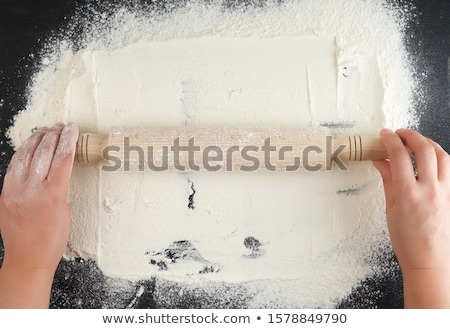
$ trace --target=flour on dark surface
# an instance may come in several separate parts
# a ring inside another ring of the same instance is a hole
[[[120,279],[105,277],[93,261],[77,259],[72,261],[62,261],[58,268],[52,290],[50,308],[86,309],[109,308],[115,309],[134,308],[140,309],[151,308],[211,308],[214,304],[214,308],[245,308],[247,302],[252,298],[247,295],[246,289],[243,285],[235,284],[224,285],[220,284],[202,285],[202,286],[177,283],[160,279],[140,280],[136,282]]]
[[[372,261],[377,269],[374,274],[368,277],[355,287],[349,295],[336,304],[336,308],[353,309],[389,308],[403,308],[403,289],[401,272],[398,262],[391,248],[380,249]]]
[[[93,261],[76,259],[69,261],[62,261],[57,271],[52,293],[51,307],[56,308],[200,308],[209,308],[213,305],[219,308],[238,308],[245,307],[251,298],[243,285],[234,285],[195,287],[158,279],[143,280],[136,282],[125,280],[105,277],[98,268]],[[336,307],[343,308],[396,308],[402,306],[401,276],[398,265],[390,249],[374,251],[372,262],[376,269],[375,274],[368,277],[355,287],[349,296],[340,301],[336,301]],[[170,12],[170,9],[178,5],[169,5],[159,1],[152,2],[156,12]],[[423,127],[434,127],[428,129],[443,142],[446,135],[440,135],[433,124],[433,120],[429,119]],[[351,124],[347,123],[343,124],[325,123],[327,127],[351,128]],[[243,1],[248,6],[256,5],[261,6],[265,1]],[[228,7],[238,6],[238,1],[225,1],[223,6]],[[247,243],[247,249],[252,252],[257,248],[253,240]],[[85,22],[78,20],[78,28],[72,27],[72,32],[86,29],[80,26]],[[89,19],[96,13],[93,9],[82,14]],[[2,240],[0,243],[0,265],[3,259],[4,252]],[[3,152],[0,177],[2,178],[7,166],[3,162]],[[339,192],[345,195],[357,192],[357,188]],[[7,101],[2,107],[6,107],[11,103]],[[444,120],[439,120],[439,126],[443,125]],[[80,10],[79,16],[84,11]],[[18,92],[24,94],[23,90]],[[73,33],[73,37],[78,33]]]

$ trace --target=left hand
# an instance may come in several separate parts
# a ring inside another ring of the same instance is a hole
[[[33,269],[47,269],[51,271],[55,271],[65,249],[68,240],[71,224],[71,208],[68,201],[69,183],[78,131],[77,127],[73,124],[66,125],[58,124],[49,129],[43,128],[37,130],[18,150],[13,157],[6,174],[2,193],[0,197],[0,228],[5,250],[5,258],[3,266]]]

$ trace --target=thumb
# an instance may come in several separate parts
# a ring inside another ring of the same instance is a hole
[[[389,161],[385,160],[375,160],[377,161],[373,161],[373,163],[374,167],[378,170],[382,178],[384,189],[386,200],[386,204],[388,205],[392,204],[394,200],[393,197],[393,183],[390,165]]]

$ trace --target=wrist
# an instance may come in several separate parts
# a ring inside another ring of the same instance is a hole
[[[8,263],[4,263],[0,271],[0,308],[48,308],[50,300],[51,287],[53,282],[54,272],[48,269],[22,267],[18,266],[9,266]]]
[[[13,262],[6,256],[0,269],[4,274],[22,280],[28,279],[35,280],[48,280],[52,281],[56,270],[56,267],[55,269],[47,267],[40,267],[33,264],[28,264],[25,262]]]
[[[16,281],[20,281],[25,283],[28,282],[48,282],[52,283],[54,275],[53,271],[47,269],[31,268],[26,268],[2,266],[0,270],[0,274],[2,277],[6,277],[10,280]]]
[[[407,269],[402,269],[404,292],[405,308],[450,308],[450,267],[444,267],[442,268]]]

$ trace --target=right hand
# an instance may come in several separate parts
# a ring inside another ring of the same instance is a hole
[[[381,133],[381,138],[387,150],[390,161],[375,161],[374,165],[379,171],[383,180],[386,199],[386,212],[389,231],[395,253],[403,270],[414,269],[435,269],[443,267],[450,267],[450,157],[438,144],[411,130],[401,129],[395,133],[385,130]],[[409,150],[413,153],[418,175],[415,178]]]

